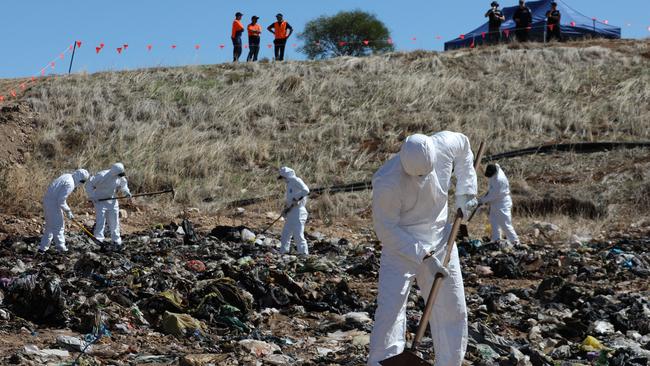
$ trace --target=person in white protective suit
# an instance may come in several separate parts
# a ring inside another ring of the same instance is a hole
[[[477,193],[476,173],[473,166],[473,156],[468,138],[462,134],[446,131],[430,136],[416,134],[407,138],[398,154],[383,165],[373,177],[373,221],[376,233],[383,246],[379,275],[378,294],[375,321],[370,340],[369,366],[380,366],[379,362],[401,353],[405,349],[406,309],[411,284],[416,280],[424,300],[428,297],[435,275],[440,272],[444,277],[429,323],[434,343],[436,366],[460,366],[464,357],[467,344],[467,314],[458,251],[454,248],[448,268],[444,268],[445,244],[451,230],[448,224],[448,194],[452,172],[457,177],[456,206],[461,209],[465,217],[478,204],[475,198]]]
[[[285,207],[283,214],[286,220],[281,236],[281,240],[280,254],[288,254],[290,251],[290,245],[292,237],[296,243],[299,255],[308,255],[308,249],[307,242],[304,236],[304,230],[308,215],[306,208],[307,198],[309,194],[309,189],[302,179],[296,176],[295,171],[287,167],[282,167],[279,173],[280,175],[278,179],[284,179],[287,185],[285,199]]]
[[[509,242],[514,245],[518,245],[520,242],[512,224],[512,218],[511,214],[512,204],[512,200],[510,194],[509,182],[505,174],[498,164],[490,164],[486,167],[485,176],[489,178],[488,187],[488,192],[478,200],[480,204],[489,204],[489,220],[491,227],[491,241],[495,242],[501,239],[501,228],[504,231]]]
[[[107,220],[108,222],[112,242],[119,248],[122,242],[120,233],[119,214],[119,207],[118,200],[114,199],[100,201],[103,199],[115,197],[118,190],[122,192],[127,197],[131,197],[124,166],[122,163],[116,163],[108,170],[104,170],[99,172],[91,178],[86,186],[86,191],[89,199],[93,201],[96,212],[96,219],[94,232],[94,236],[100,241],[104,241],[104,229]]]
[[[64,221],[63,212],[70,219],[75,218],[67,202],[68,196],[73,192],[76,187],[85,183],[89,177],[89,172],[83,169],[79,169],[71,174],[64,174],[57,178],[49,185],[43,200],[44,213],[45,219],[44,232],[39,247],[39,251],[44,252],[48,250],[53,239],[56,247],[59,252],[66,252],[67,248],[65,244],[64,227]]]

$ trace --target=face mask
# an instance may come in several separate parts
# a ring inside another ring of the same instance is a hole
[[[86,180],[80,180],[79,183],[81,184],[85,184]]]
[[[124,177],[127,175],[125,173],[122,173],[118,174],[118,177]]]

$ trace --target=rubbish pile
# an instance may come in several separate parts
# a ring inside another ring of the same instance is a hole
[[[380,247],[369,232],[352,239],[330,238],[315,232],[309,236],[311,256],[278,255],[278,239],[259,235],[247,227],[216,226],[210,233],[196,234],[189,223],[172,224],[128,236],[121,251],[105,252],[81,235],[73,233],[68,236],[69,253],[64,256],[54,253],[36,254],[38,238],[7,238],[0,247],[0,333],[17,336],[16,345],[2,345],[1,364],[168,365],[365,365],[375,303]],[[459,245],[465,281],[470,327],[467,360],[477,365],[540,365],[569,364],[647,365],[650,361],[650,255],[647,251],[650,241],[628,239],[611,242],[591,240],[582,243],[544,244],[514,247],[502,243],[464,242]],[[422,303],[413,289],[408,312],[409,332],[415,332]],[[432,340],[425,336],[422,351],[431,352]]]

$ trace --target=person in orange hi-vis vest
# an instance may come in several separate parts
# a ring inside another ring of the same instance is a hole
[[[242,42],[241,37],[243,33],[244,29],[243,24],[242,26],[241,20],[243,15],[240,11],[235,14],[235,20],[233,21],[232,28],[231,38],[233,43],[233,62],[238,62],[240,56],[242,52]]]
[[[293,32],[293,28],[289,24],[289,23],[283,20],[283,15],[279,13],[276,16],[277,21],[269,26],[267,29],[275,36],[274,42],[275,48],[275,61],[284,61],[284,54],[287,40]]]
[[[253,61],[257,61],[260,47],[260,42],[262,30],[261,26],[257,22],[260,17],[254,16],[251,19],[251,23],[247,26],[249,47],[249,53],[247,58],[247,62]]]

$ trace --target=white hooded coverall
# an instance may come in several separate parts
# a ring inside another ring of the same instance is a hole
[[[309,189],[302,179],[296,176],[295,171],[283,166],[280,170],[280,176],[285,178],[287,186],[285,198],[285,207],[294,206],[285,214],[286,221],[281,236],[281,243],[280,254],[286,254],[290,252],[291,237],[295,240],[299,255],[308,255],[308,249],[307,242],[304,236],[304,228],[308,217],[308,213],[306,209],[307,197],[309,193]]]
[[[40,243],[39,250],[44,251],[48,251],[53,238],[58,251],[66,251],[64,231],[64,221],[63,212],[72,212],[67,203],[67,198],[81,182],[87,180],[89,175],[86,170],[80,169],[71,174],[64,174],[57,178],[49,185],[43,200],[44,213],[45,219],[44,232]]]
[[[447,220],[448,193],[453,166],[457,180],[457,195],[476,195],[477,186],[472,153],[468,139],[462,134],[444,131],[431,137],[423,135],[414,135],[407,138],[399,154],[384,164],[373,177],[373,221],[377,235],[383,246],[380,266],[377,303],[378,307],[375,313],[375,322],[371,336],[368,366],[379,366],[379,362],[402,352],[405,348],[406,310],[409,293],[413,280],[417,281],[423,299],[427,298],[435,276],[422,261],[428,252],[434,252],[437,259],[442,263],[445,255],[445,244],[450,230]],[[458,251],[454,248],[448,268],[450,275],[444,279],[429,322],[433,338],[436,355],[435,366],[460,366],[464,357],[467,344],[467,314]]]
[[[519,239],[512,224],[511,210],[512,208],[512,200],[510,195],[509,182],[505,174],[498,164],[495,164],[497,168],[497,172],[493,176],[489,178],[488,187],[488,193],[480,199],[481,203],[489,204],[489,219],[491,226],[491,241],[497,241],[501,239],[500,229],[504,229],[507,239],[513,244],[519,244]]]
[[[86,186],[86,190],[89,198],[93,201],[96,211],[96,220],[94,232],[94,236],[100,241],[104,241],[104,228],[107,220],[109,226],[112,242],[118,246],[122,243],[120,231],[119,218],[119,205],[117,200],[113,199],[112,200],[98,201],[102,199],[114,197],[118,190],[127,196],[131,195],[126,177],[120,177],[119,174],[124,173],[124,167],[121,163],[117,163],[112,166],[110,170],[104,170],[99,172],[90,179]]]

